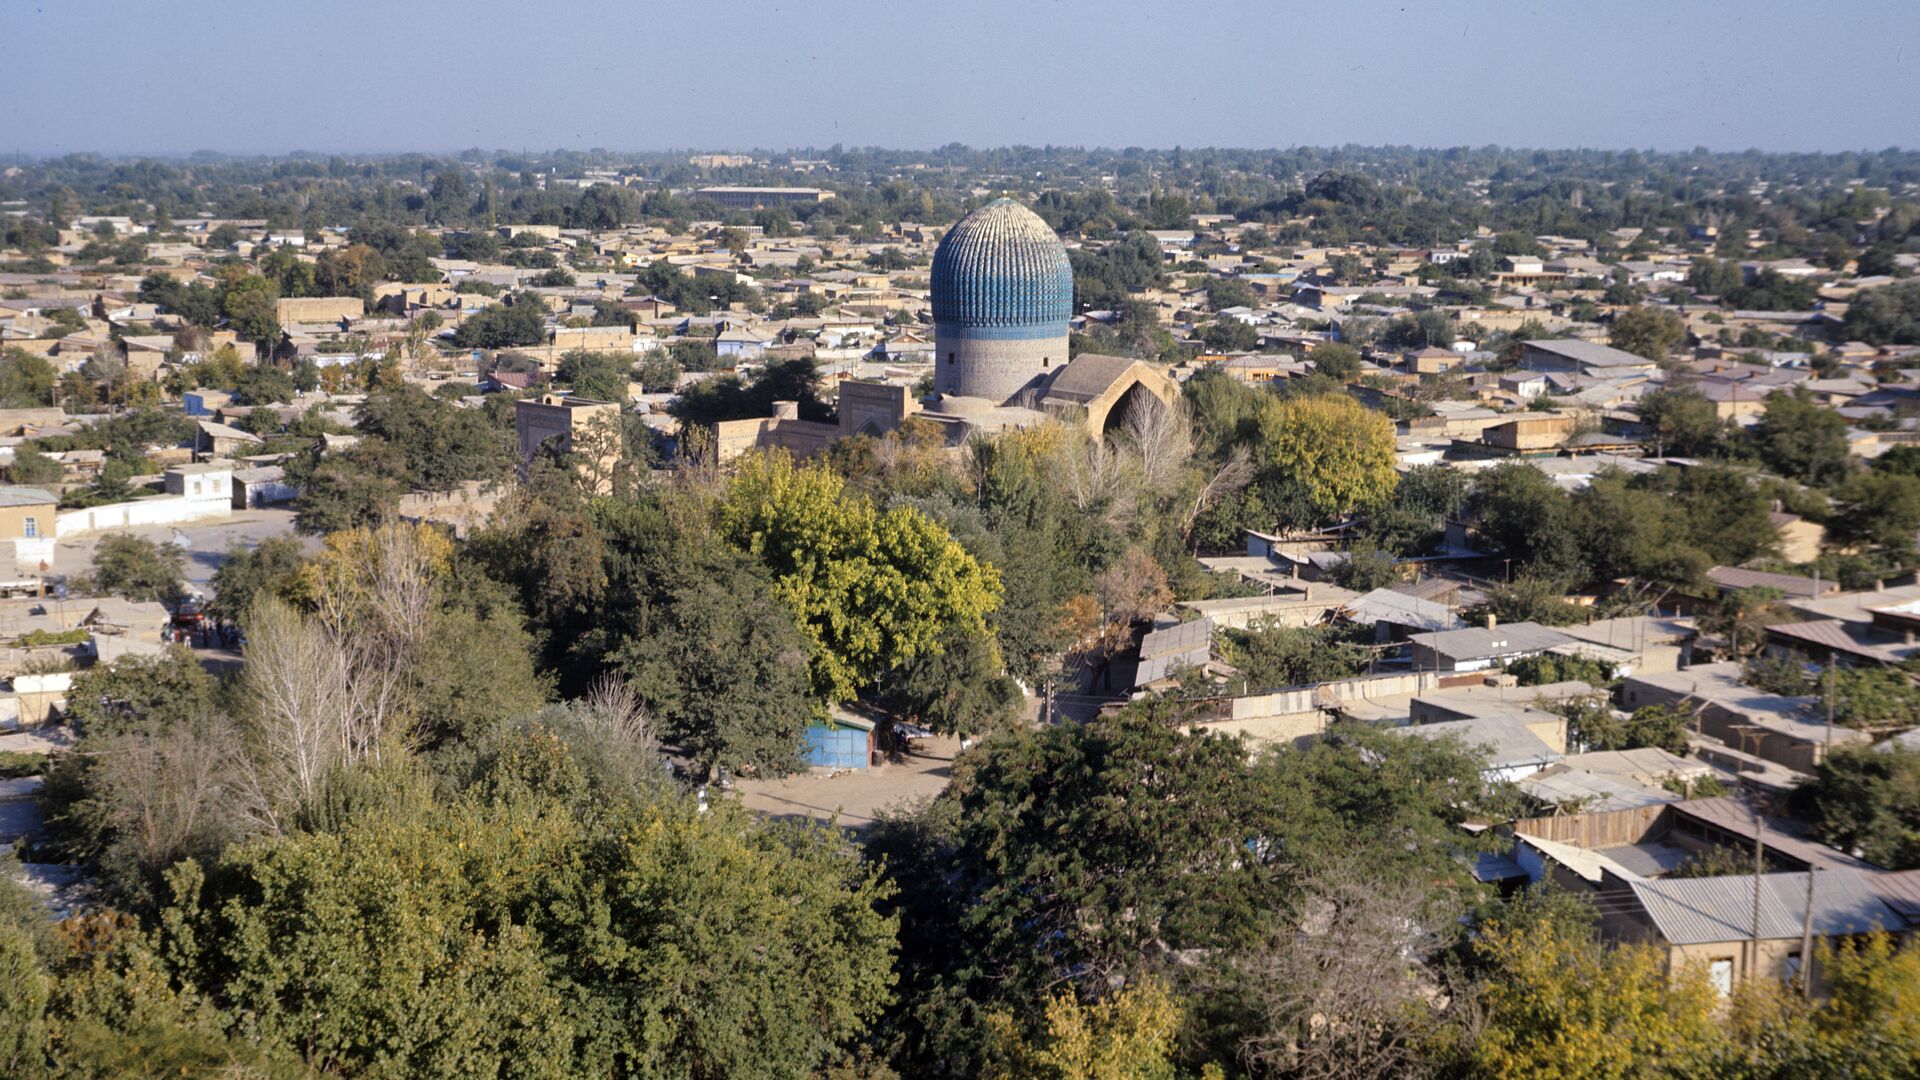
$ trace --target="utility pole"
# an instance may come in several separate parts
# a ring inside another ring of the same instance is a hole
[[[1803,997],[1811,999],[1811,976],[1813,921],[1816,867],[1810,863],[1808,867],[1805,910],[1803,920],[1802,946],[1798,971]]]
[[[1834,714],[1834,687],[1832,673],[1832,657],[1823,669],[1823,680],[1826,684],[1825,689],[1826,726],[1824,738],[1825,750],[1823,757],[1830,756],[1833,738]]]
[[[1746,968],[1747,978],[1754,978],[1759,960],[1762,874],[1764,869],[1764,848],[1763,841],[1764,823],[1760,810],[1757,793],[1749,807],[1753,817],[1755,837],[1754,846],[1754,873],[1750,947]],[[1758,1032],[1756,1027],[1754,1038],[1757,1046]]]

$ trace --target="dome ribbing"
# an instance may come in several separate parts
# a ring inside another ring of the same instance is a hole
[[[999,199],[966,215],[947,232],[936,249],[930,274],[934,322],[970,328],[1014,328],[1066,324],[1072,309],[1072,272],[1065,248],[1051,228],[1035,213],[1011,199]]]

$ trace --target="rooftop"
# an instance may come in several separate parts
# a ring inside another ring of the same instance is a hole
[[[1761,874],[1757,881],[1750,875],[1629,881],[1637,901],[1665,941],[1680,945],[1737,941],[1757,936],[1762,939],[1798,939],[1803,935],[1808,887],[1806,872]],[[1906,921],[1878,897],[1864,874],[1845,870],[1825,870],[1815,874],[1812,931],[1823,936],[1902,928]],[[1758,934],[1754,914],[1756,891],[1759,897]]]

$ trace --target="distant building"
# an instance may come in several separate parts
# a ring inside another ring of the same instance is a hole
[[[595,478],[595,488],[610,489],[613,469],[620,456],[620,407],[614,403],[563,394],[548,394],[535,399],[523,399],[515,403],[516,434],[520,465],[523,475],[543,446],[551,443],[560,453],[580,455],[576,467]]]
[[[824,203],[834,197],[833,192],[814,188],[753,187],[716,186],[696,189],[691,195],[695,200],[712,202],[726,209],[748,210],[766,208],[780,208]]]
[[[1621,376],[1636,373],[1651,373],[1658,367],[1652,360],[1611,347],[1577,339],[1542,339],[1524,341],[1519,366],[1531,371],[1605,376]]]

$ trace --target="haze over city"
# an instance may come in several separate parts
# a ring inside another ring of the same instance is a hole
[[[0,152],[132,154],[451,151],[461,149],[747,149],[870,145],[906,149],[943,145],[1220,146],[1372,145],[1853,150],[1920,143],[1920,117],[1898,93],[1920,62],[1920,6],[1892,0],[1807,6],[1768,0],[1738,6],[1635,0],[1597,5],[1521,2],[1323,4],[1240,0],[1216,4],[1003,0],[967,3],[723,0],[702,3],[476,2],[263,4],[244,1],[168,4],[123,0],[22,3],[0,7]]]

